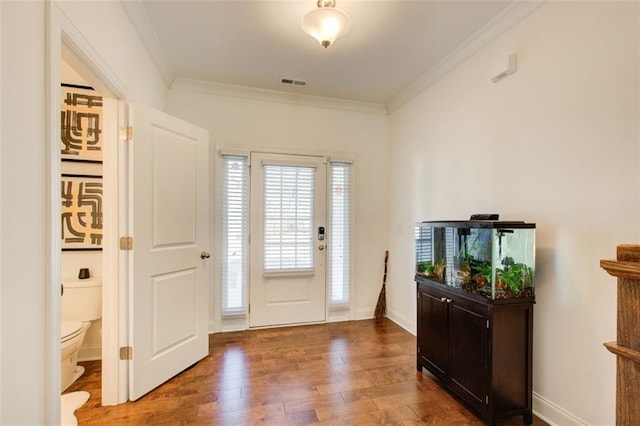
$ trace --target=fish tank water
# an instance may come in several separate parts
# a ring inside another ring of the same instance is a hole
[[[527,298],[535,296],[535,224],[515,221],[470,220],[472,221],[431,221],[418,223],[415,232],[416,260],[416,277],[421,277],[491,299]]]

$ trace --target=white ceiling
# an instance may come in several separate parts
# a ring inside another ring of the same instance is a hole
[[[187,79],[380,104],[387,104],[453,59],[466,47],[480,45],[477,41],[512,25],[526,13],[513,11],[525,2],[511,0],[429,1],[385,1],[337,0],[337,7],[351,15],[352,25],[350,32],[326,50],[301,30],[300,22],[305,13],[317,7],[315,0],[277,1],[247,1],[123,0],[123,5],[168,84],[172,84],[175,79]],[[305,87],[284,86],[280,82],[281,77],[308,81]]]

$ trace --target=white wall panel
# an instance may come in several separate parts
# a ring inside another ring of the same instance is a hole
[[[45,424],[45,351],[46,250],[44,244],[46,240],[45,183],[46,171],[44,109],[44,6],[37,2],[2,2],[2,38],[2,147],[1,162],[2,256],[2,305],[0,309],[2,327],[2,383],[2,416],[0,424]],[[24,25],[30,22],[39,22],[39,26]]]
[[[391,181],[390,248],[394,255],[387,292],[390,315],[415,331],[415,298],[412,229],[415,222],[424,220],[467,219],[473,213],[501,213],[501,219],[524,220],[537,223],[537,302],[534,313],[534,392],[574,416],[571,420],[594,425],[614,424],[615,358],[601,346],[604,341],[615,340],[616,282],[599,267],[599,259],[615,257],[616,244],[637,242],[640,234],[638,102],[638,5],[634,3],[590,2],[549,2],[390,116]],[[512,53],[518,53],[518,71],[495,85],[490,79]]]

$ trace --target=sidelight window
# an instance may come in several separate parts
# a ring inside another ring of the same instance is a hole
[[[245,315],[247,312],[247,288],[248,206],[248,176],[247,157],[241,156],[223,155],[222,226],[221,270],[222,274],[222,316]]]
[[[329,307],[334,309],[348,307],[350,299],[351,261],[351,163],[331,162],[330,167],[330,194],[329,206],[330,210],[329,223],[329,233],[330,237],[329,246]]]

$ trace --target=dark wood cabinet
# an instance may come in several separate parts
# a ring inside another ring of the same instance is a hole
[[[492,300],[435,282],[422,277],[416,277],[417,287],[417,369],[421,372],[423,367],[440,379],[442,383],[490,424],[495,424],[499,419],[522,414],[525,425],[532,423],[532,354],[533,298]]]

